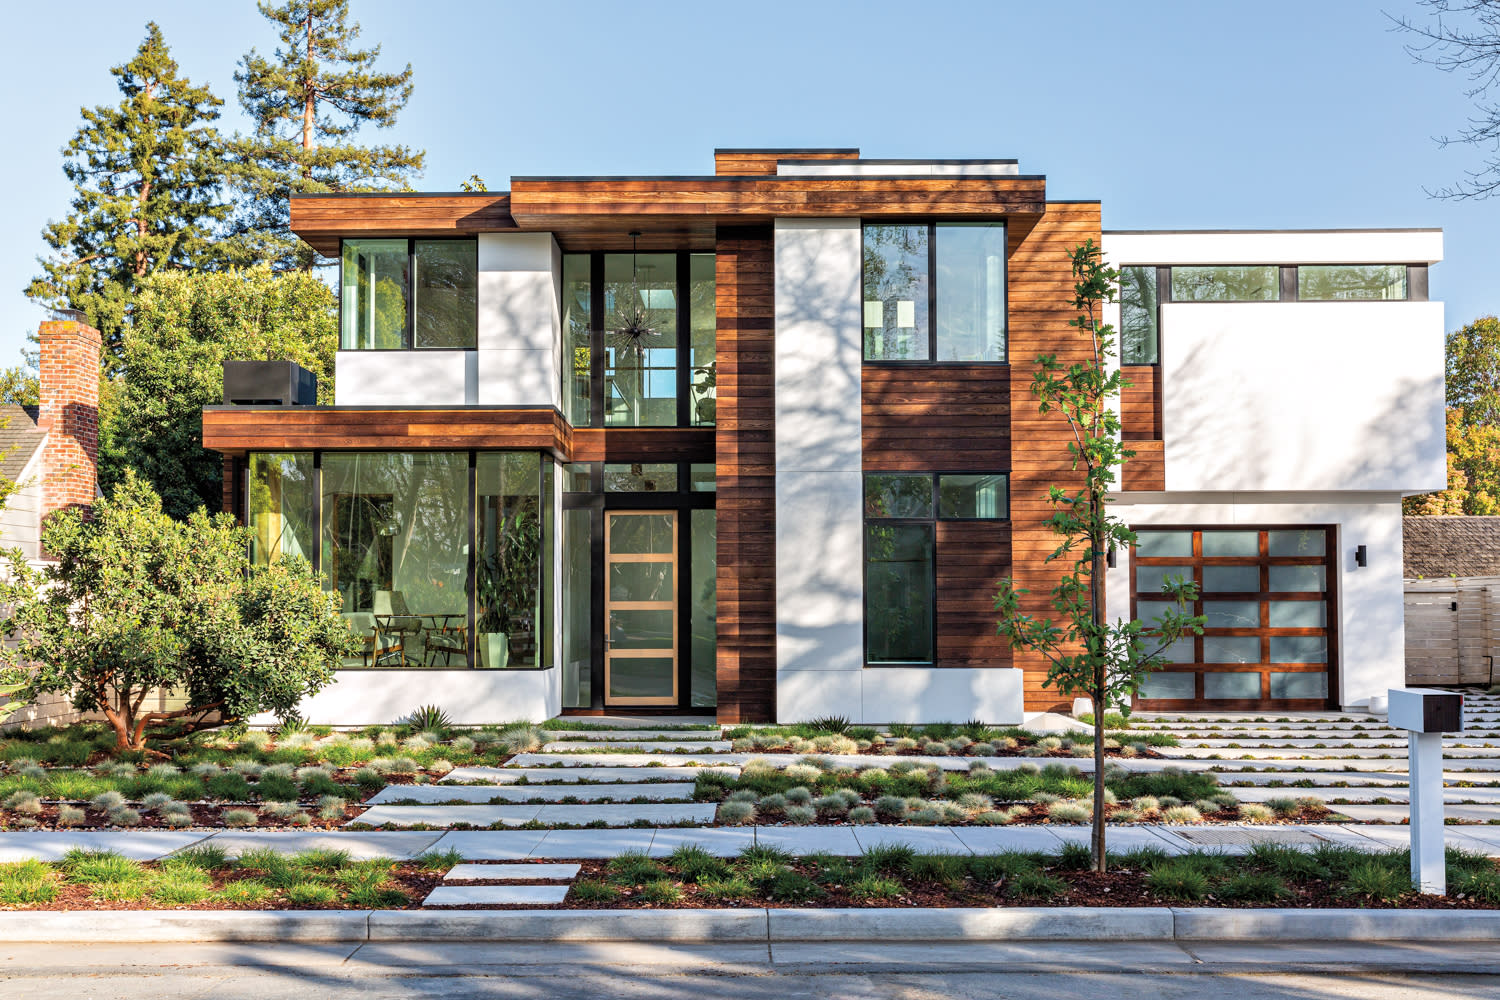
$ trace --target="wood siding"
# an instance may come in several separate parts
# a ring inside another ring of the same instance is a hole
[[[1063,567],[1044,560],[1056,547],[1057,539],[1046,522],[1054,510],[1045,497],[1050,486],[1077,487],[1082,476],[1073,470],[1067,447],[1071,437],[1066,421],[1056,412],[1040,414],[1030,388],[1039,354],[1055,353],[1063,365],[1087,360],[1091,350],[1083,334],[1067,324],[1074,316],[1070,250],[1090,238],[1100,242],[1101,219],[1099,203],[1050,203],[1040,221],[1029,232],[1011,234],[1012,250],[1009,265],[1009,336],[1012,457],[1011,464],[1012,570],[1017,586],[1029,589],[1019,605],[1023,612],[1042,618],[1058,618],[1048,598]],[[1013,658],[1024,673],[1026,710],[1068,710],[1072,698],[1042,685],[1049,665],[1041,655],[1021,650]]]
[[[859,149],[716,149],[714,154],[716,176],[776,175],[778,160],[858,160]]]
[[[510,199],[507,193],[466,193],[436,194],[395,193],[372,195],[292,195],[290,202],[291,229],[323,255],[338,256],[340,238],[375,237],[448,237],[517,229],[509,209]]]
[[[1450,685],[1488,686],[1495,681],[1494,664],[1500,657],[1500,576],[1404,580],[1406,685],[1411,686]]]
[[[498,448],[547,450],[566,461],[571,454],[571,430],[557,410],[524,408],[478,408],[414,409],[387,407],[209,407],[203,411],[203,447],[234,455],[250,451],[283,451],[319,449],[448,450]]]
[[[718,718],[725,723],[775,720],[776,676],[774,383],[773,360],[774,316],[773,240],[770,228],[724,228],[717,232],[716,266],[717,330],[717,660]]]
[[[1125,444],[1136,453],[1126,462],[1121,479],[1121,488],[1126,491],[1165,491],[1165,486],[1163,442],[1159,440],[1125,440]]]
[[[713,463],[715,459],[715,428],[646,428],[576,429],[572,431],[571,462],[674,462]]]
[[[1122,367],[1123,378],[1131,384],[1122,393],[1121,408],[1122,438],[1126,440],[1162,440],[1162,428],[1159,367],[1151,365],[1132,365]]]
[[[868,472],[965,472],[1005,471],[1010,465],[1010,384],[1008,367],[967,365],[893,366],[865,365],[862,371],[862,467]],[[1010,573],[1011,527],[1005,521],[937,523],[937,665],[1005,667],[1012,664],[1011,648],[995,632],[993,597],[998,580]]]

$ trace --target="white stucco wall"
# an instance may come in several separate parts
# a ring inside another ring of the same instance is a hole
[[[1100,243],[1112,267],[1130,264],[1169,265],[1280,264],[1359,264],[1366,263],[1435,264],[1443,259],[1443,232],[1439,229],[1394,229],[1382,230],[1193,231],[1164,231],[1150,232],[1104,231]]]
[[[1442,302],[1172,303],[1161,307],[1163,437],[1168,491],[1330,490],[1424,492],[1446,486]]]
[[[561,255],[550,233],[488,233],[479,235],[478,403],[489,405],[559,406],[561,401],[559,369],[561,344],[560,287]]]
[[[399,722],[420,706],[437,705],[447,712],[455,725],[476,726],[516,720],[542,721],[556,716],[560,710],[559,670],[349,670],[336,672],[335,681],[316,695],[303,700],[297,711],[312,724],[345,726],[384,725]],[[273,725],[277,720],[269,714],[250,719],[251,725]]]
[[[1329,688],[1344,708],[1367,706],[1370,696],[1405,686],[1402,533],[1400,498],[1395,494],[1354,497],[1325,494],[1136,494],[1123,494],[1114,511],[1135,529],[1151,525],[1196,526],[1261,526],[1330,525],[1336,532],[1337,621],[1339,628],[1337,689]],[[1115,619],[1129,616],[1129,551],[1121,551],[1107,579],[1108,614]],[[1355,566],[1355,550],[1360,544],[1367,547],[1367,567]]]
[[[777,220],[775,231],[775,425],[778,714],[783,719],[808,717],[803,705],[826,702],[823,692],[837,692],[837,704],[824,712],[852,717],[859,712],[863,656],[861,386],[861,231],[858,219]]]
[[[477,402],[477,371],[475,352],[460,350],[338,351],[335,360],[335,405],[346,406],[463,406]]]

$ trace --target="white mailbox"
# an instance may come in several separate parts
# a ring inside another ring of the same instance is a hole
[[[1392,727],[1418,733],[1461,732],[1463,728],[1462,695],[1442,690],[1423,688],[1399,689],[1389,690],[1388,722]]]
[[[1444,824],[1443,733],[1463,731],[1462,695],[1435,689],[1390,689],[1388,718],[1390,726],[1408,731],[1408,781],[1412,884],[1422,892],[1443,895],[1446,891],[1446,870]]]

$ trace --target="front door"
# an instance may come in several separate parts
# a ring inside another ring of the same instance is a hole
[[[678,705],[678,522],[677,512],[606,510],[605,515],[605,705]]]

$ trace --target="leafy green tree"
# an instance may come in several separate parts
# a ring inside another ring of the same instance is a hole
[[[39,376],[36,371],[28,365],[19,365],[0,370],[0,403],[27,406],[39,406],[40,396]]]
[[[276,27],[281,43],[270,59],[251,49],[242,59],[236,75],[241,106],[255,124],[252,135],[234,139],[235,176],[248,200],[236,223],[237,233],[255,245],[255,254],[281,268],[308,268],[317,262],[317,253],[289,232],[289,194],[403,189],[423,165],[425,152],[400,145],[364,146],[352,140],[361,127],[391,128],[412,93],[410,65],[398,73],[376,71],[380,47],[356,48],[360,25],[348,22],[348,0],[259,0],[258,9]]]
[[[1107,710],[1117,706],[1128,713],[1127,698],[1136,694],[1149,673],[1166,663],[1165,649],[1186,633],[1201,634],[1205,618],[1184,613],[1187,605],[1197,597],[1194,583],[1170,579],[1162,590],[1172,604],[1163,616],[1150,625],[1139,621],[1108,621],[1105,610],[1106,552],[1135,543],[1135,534],[1109,511],[1108,500],[1117,472],[1134,453],[1121,445],[1117,401],[1125,384],[1117,364],[1117,341],[1113,326],[1099,322],[1100,307],[1115,298],[1120,273],[1103,265],[1100,248],[1091,239],[1071,251],[1077,317],[1068,323],[1089,339],[1088,357],[1064,367],[1055,353],[1039,356],[1031,388],[1042,413],[1058,412],[1073,433],[1068,445],[1074,469],[1083,471],[1082,485],[1075,489],[1052,484],[1047,495],[1055,510],[1048,522],[1060,541],[1046,561],[1073,560],[1051,592],[1051,603],[1061,616],[1061,624],[1022,613],[1019,599],[1029,591],[1015,587],[1013,578],[1003,579],[993,605],[1001,615],[997,630],[1014,648],[1039,652],[1050,664],[1044,685],[1091,698],[1094,711],[1094,789],[1092,849],[1096,872],[1106,871],[1105,816],[1105,719]]]
[[[118,388],[118,398],[107,408],[107,447],[101,447],[100,476],[106,492],[122,479],[126,467],[134,468],[161,496],[164,509],[173,517],[184,518],[201,505],[218,508],[223,474],[220,455],[202,448],[202,407],[223,402],[222,363],[227,360],[293,360],[319,377],[320,402],[332,402],[334,357],[337,346],[337,317],[335,297],[325,281],[301,272],[277,274],[264,265],[243,271],[157,274],[144,281],[123,343],[128,376]]]
[[[1500,320],[1493,316],[1484,316],[1448,334],[1445,340],[1445,376],[1447,405],[1451,408],[1463,408],[1462,420],[1467,425],[1484,424],[1491,425],[1500,424]]]
[[[1466,514],[1471,515],[1500,515],[1500,319],[1486,315],[1446,335],[1445,342],[1447,489],[1433,493],[1404,499],[1403,512],[1410,515]]]
[[[247,533],[227,514],[208,515],[201,507],[184,522],[168,517],[148,485],[130,474],[112,497],[95,502],[91,520],[70,509],[47,518],[42,541],[58,562],[39,573],[15,549],[5,556],[9,572],[0,577],[0,633],[12,638],[0,651],[8,680],[19,670],[26,678],[18,702],[51,693],[66,694],[78,711],[102,713],[114,730],[119,750],[143,750],[149,733],[167,727],[183,732],[241,720],[266,710],[289,716],[300,700],[330,683],[337,659],[354,653],[356,643],[339,610],[339,596],[326,592],[305,559],[284,559],[270,566],[250,566]],[[187,699],[185,708],[169,711],[147,710],[146,698],[157,689],[172,689]]]
[[[214,125],[222,102],[206,87],[195,86],[180,73],[157,24],[148,22],[146,37],[131,60],[111,69],[123,97],[118,105],[82,109],[83,125],[65,148],[64,171],[75,191],[68,217],[48,225],[42,236],[52,252],[40,261],[44,273],[31,280],[25,294],[46,306],[78,309],[104,336],[106,355],[118,357],[120,339],[132,297],[140,281],[156,270],[205,267],[217,261],[222,249],[214,243],[216,227],[230,212],[220,196],[221,179],[220,140]]]

